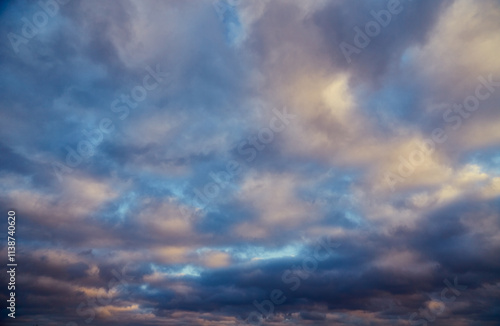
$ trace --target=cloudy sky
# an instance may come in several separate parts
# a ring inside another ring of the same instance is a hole
[[[389,325],[482,326],[499,325],[500,315],[500,37],[500,1],[494,0],[296,0],[118,1],[44,0],[40,1],[3,1],[0,8],[0,206],[3,216],[0,249],[5,264],[7,255],[7,211],[16,210],[16,320],[7,317],[8,277],[2,266],[1,324],[30,326],[125,325]]]

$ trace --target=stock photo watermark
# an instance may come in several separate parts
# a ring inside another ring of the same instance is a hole
[[[425,307],[419,308],[418,313],[416,312],[412,313],[408,319],[409,325],[415,326],[420,325],[426,326],[430,322],[435,321],[436,317],[442,314],[446,310],[446,305],[456,300],[458,296],[460,296],[462,291],[466,290],[467,286],[462,285],[458,284],[458,277],[455,277],[453,285],[447,278],[443,281],[446,286],[440,293],[440,298],[431,298],[431,302]],[[454,294],[450,295],[450,292]]]
[[[364,29],[361,29],[358,25],[353,28],[355,33],[353,39],[353,44],[344,41],[339,44],[339,47],[348,63],[352,62],[351,56],[355,54],[358,55],[371,43],[372,39],[376,38],[382,31],[385,28],[392,22],[393,17],[401,13],[404,8],[400,0],[389,0],[386,5],[386,8],[378,11],[371,10],[370,15],[375,19],[369,21],[364,25]],[[413,0],[405,0],[410,2]]]
[[[16,227],[16,212],[13,210],[9,210],[7,213],[7,219],[8,223],[7,232],[7,273],[9,278],[9,282],[7,288],[9,292],[7,303],[7,310],[9,310],[8,317],[15,319],[16,309],[16,270],[17,266],[16,255],[16,241],[15,237]]]
[[[413,150],[407,157],[400,155],[398,159],[399,163],[397,171],[390,171],[384,175],[384,182],[394,191],[396,184],[401,183],[406,179],[413,175],[417,167],[421,165],[428,157],[434,153],[438,144],[443,144],[448,140],[450,135],[448,129],[455,131],[459,130],[463,126],[464,121],[472,117],[474,112],[476,112],[480,107],[481,102],[487,100],[500,86],[500,81],[494,81],[491,73],[487,78],[480,76],[477,78],[479,82],[476,87],[474,93],[468,96],[460,104],[447,105],[448,108],[443,112],[442,118],[445,125],[441,128],[436,128],[432,131],[430,136],[417,145],[418,148]]]
[[[21,18],[22,26],[19,33],[10,32],[6,35],[11,44],[13,50],[16,54],[20,52],[20,46],[22,45],[27,46],[30,40],[37,36],[49,23],[50,19],[54,17],[59,13],[61,6],[65,5],[72,0],[44,0],[36,2],[40,9],[32,15],[31,19],[24,16]]]
[[[120,272],[114,269],[110,272],[114,275],[107,284],[107,290],[100,293],[93,297],[89,298],[82,302],[76,307],[75,311],[79,317],[86,317],[83,321],[87,324],[89,324],[96,318],[99,307],[104,307],[111,304],[117,294],[128,294],[129,292],[128,288],[129,283],[133,278],[129,276],[127,277],[125,273],[126,266],[124,266]],[[65,326],[78,326],[79,324],[73,321],[65,324]]]
[[[283,284],[282,288],[276,288],[271,291],[268,298],[260,302],[256,300],[252,301],[255,308],[242,323],[247,324],[261,325],[262,322],[271,318],[275,312],[275,307],[279,306],[285,303],[287,298],[284,294],[283,288],[289,284],[288,290],[293,292],[298,290],[302,284],[301,282],[308,279],[317,269],[320,263],[326,260],[335,254],[335,249],[339,248],[341,244],[332,242],[331,239],[325,238],[320,240],[318,244],[316,244],[313,254],[304,258],[299,266],[295,265],[283,272],[281,278]]]
[[[96,127],[90,130],[85,129],[81,130],[84,137],[76,144],[76,147],[65,146],[64,148],[67,152],[64,163],[58,162],[52,162],[53,171],[59,181],[62,182],[64,174],[68,174],[73,172],[73,170],[96,153],[96,149],[103,141],[105,136],[110,135],[115,131],[115,125],[112,118],[106,117],[100,120]],[[117,115],[118,119],[124,121],[130,114],[130,110],[137,108],[139,104],[145,100],[150,92],[157,89],[159,85],[167,80],[168,73],[161,71],[160,66],[156,65],[155,69],[148,66],[144,69],[148,72],[143,78],[141,83],[135,86],[126,94],[122,94],[110,103],[110,110]]]
[[[275,115],[270,119],[268,127],[264,127],[259,130],[256,135],[252,135],[245,140],[240,141],[236,147],[238,154],[244,158],[246,162],[251,163],[257,158],[259,152],[263,150],[275,139],[275,135],[283,132],[288,125],[296,118],[296,115],[288,113],[286,107],[281,111],[273,107],[272,112]],[[194,195],[194,200],[199,207],[201,207],[197,214],[207,208],[214,199],[219,196],[222,190],[229,186],[231,181],[242,172],[242,165],[236,160],[229,160],[226,164],[226,169],[216,172],[211,171],[208,176],[213,180],[205,184],[201,189],[197,188],[193,189]],[[180,213],[185,217],[190,215],[187,208],[181,206]]]

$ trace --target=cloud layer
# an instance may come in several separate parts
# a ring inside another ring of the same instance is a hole
[[[398,1],[394,0],[246,1],[44,1],[39,2],[7,2],[0,7],[0,83],[0,208],[17,211],[17,321],[1,314],[2,323],[30,325],[264,325],[497,325],[500,318],[500,169],[500,110],[500,63],[500,2],[493,0]],[[0,246],[3,257],[7,257],[6,238]]]

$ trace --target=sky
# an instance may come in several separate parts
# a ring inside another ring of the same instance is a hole
[[[167,1],[21,0],[0,3],[0,146],[1,276],[1,325],[38,326],[267,325],[369,325],[500,326],[500,59],[500,0],[248,0]],[[8,264],[8,212],[15,213],[15,320],[11,315]]]

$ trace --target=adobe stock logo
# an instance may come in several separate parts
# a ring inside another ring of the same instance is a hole
[[[81,130],[84,137],[82,137],[78,142],[75,147],[65,146],[64,148],[67,153],[64,162],[53,161],[51,164],[54,173],[59,181],[62,182],[64,175],[73,172],[75,168],[88,159],[96,154],[98,146],[103,142],[106,136],[110,137],[115,130],[115,119],[124,120],[129,116],[131,109],[137,109],[140,103],[145,101],[150,93],[162,84],[170,84],[169,73],[161,71],[159,65],[156,65],[155,69],[149,66],[145,67],[147,73],[143,76],[142,81],[137,84],[125,94],[119,94],[121,95],[110,103],[110,110],[117,115],[109,117],[104,117],[100,120],[95,128]]]
[[[296,114],[290,114],[285,107],[280,111],[275,108],[272,109],[273,117],[269,120],[268,127],[263,127],[255,134],[239,142],[235,149],[239,155],[249,163],[255,161],[259,153],[272,143],[277,135],[285,130],[292,122],[296,118]],[[225,168],[217,172],[210,171],[209,176],[212,180],[206,183],[200,188],[194,188],[193,193],[194,193],[193,200],[200,209],[196,214],[200,214],[221,194],[222,190],[228,188],[238,175],[242,173],[244,166],[235,159],[232,159],[226,162]],[[192,216],[187,207],[181,207],[180,212],[185,217]]]
[[[45,1],[38,1],[38,5],[41,9],[33,14],[31,20],[25,17],[20,18],[24,25],[21,28],[21,35],[11,32],[7,34],[7,36],[15,53],[19,53],[19,49],[21,45],[27,45],[28,42],[40,33],[43,28],[48,24],[50,18],[56,16],[60,9],[60,5],[64,5],[71,1],[69,0],[49,0]]]
[[[391,23],[393,16],[401,13],[404,9],[400,0],[389,0],[386,6],[387,10],[383,9],[377,12],[373,10],[370,11],[370,15],[375,19],[367,22],[364,27],[364,31],[359,27],[355,25],[354,30],[355,34],[353,40],[354,45],[344,42],[340,43],[339,47],[348,63],[352,62],[351,56],[354,54],[360,54],[371,42],[372,38],[376,37],[381,33],[382,29],[387,27]]]
[[[410,154],[406,156],[399,155],[399,164],[396,171],[389,171],[384,174],[384,182],[394,191],[397,184],[403,182],[414,174],[417,168],[423,164],[435,151],[438,146],[441,146],[451,138],[464,125],[465,121],[473,117],[475,112],[479,110],[483,102],[490,98],[500,86],[500,81],[494,80],[492,73],[488,77],[480,76],[477,77],[478,81],[474,92],[465,97],[461,103],[455,103],[451,105],[444,105],[448,107],[442,114],[443,125],[432,130],[429,136],[424,139]]]
[[[274,288],[269,294],[268,298],[260,302],[256,300],[253,301],[253,304],[256,309],[249,313],[248,317],[244,320],[240,320],[239,325],[246,324],[261,325],[272,318],[275,313],[276,307],[284,304],[289,299],[285,295],[285,291],[290,292],[295,292],[301,287],[302,281],[306,280],[315,273],[318,268],[320,263],[326,261],[337,254],[337,250],[341,244],[331,241],[334,240],[328,237],[322,239],[315,245],[313,250],[310,255],[303,258],[300,265],[294,265],[289,269],[285,270],[282,274],[281,279],[283,284],[290,285],[287,290],[285,285],[279,288]]]
[[[466,290],[467,286],[458,284],[458,277],[454,277],[454,285],[447,279],[442,280],[447,287],[444,287],[440,293],[440,298],[432,298],[430,295],[431,303],[418,309],[418,313],[416,312],[411,314],[408,320],[411,326],[416,326],[420,325],[427,326],[431,322],[435,321],[437,317],[445,311],[447,304],[454,302],[457,298],[457,297],[461,295],[462,291]]]

